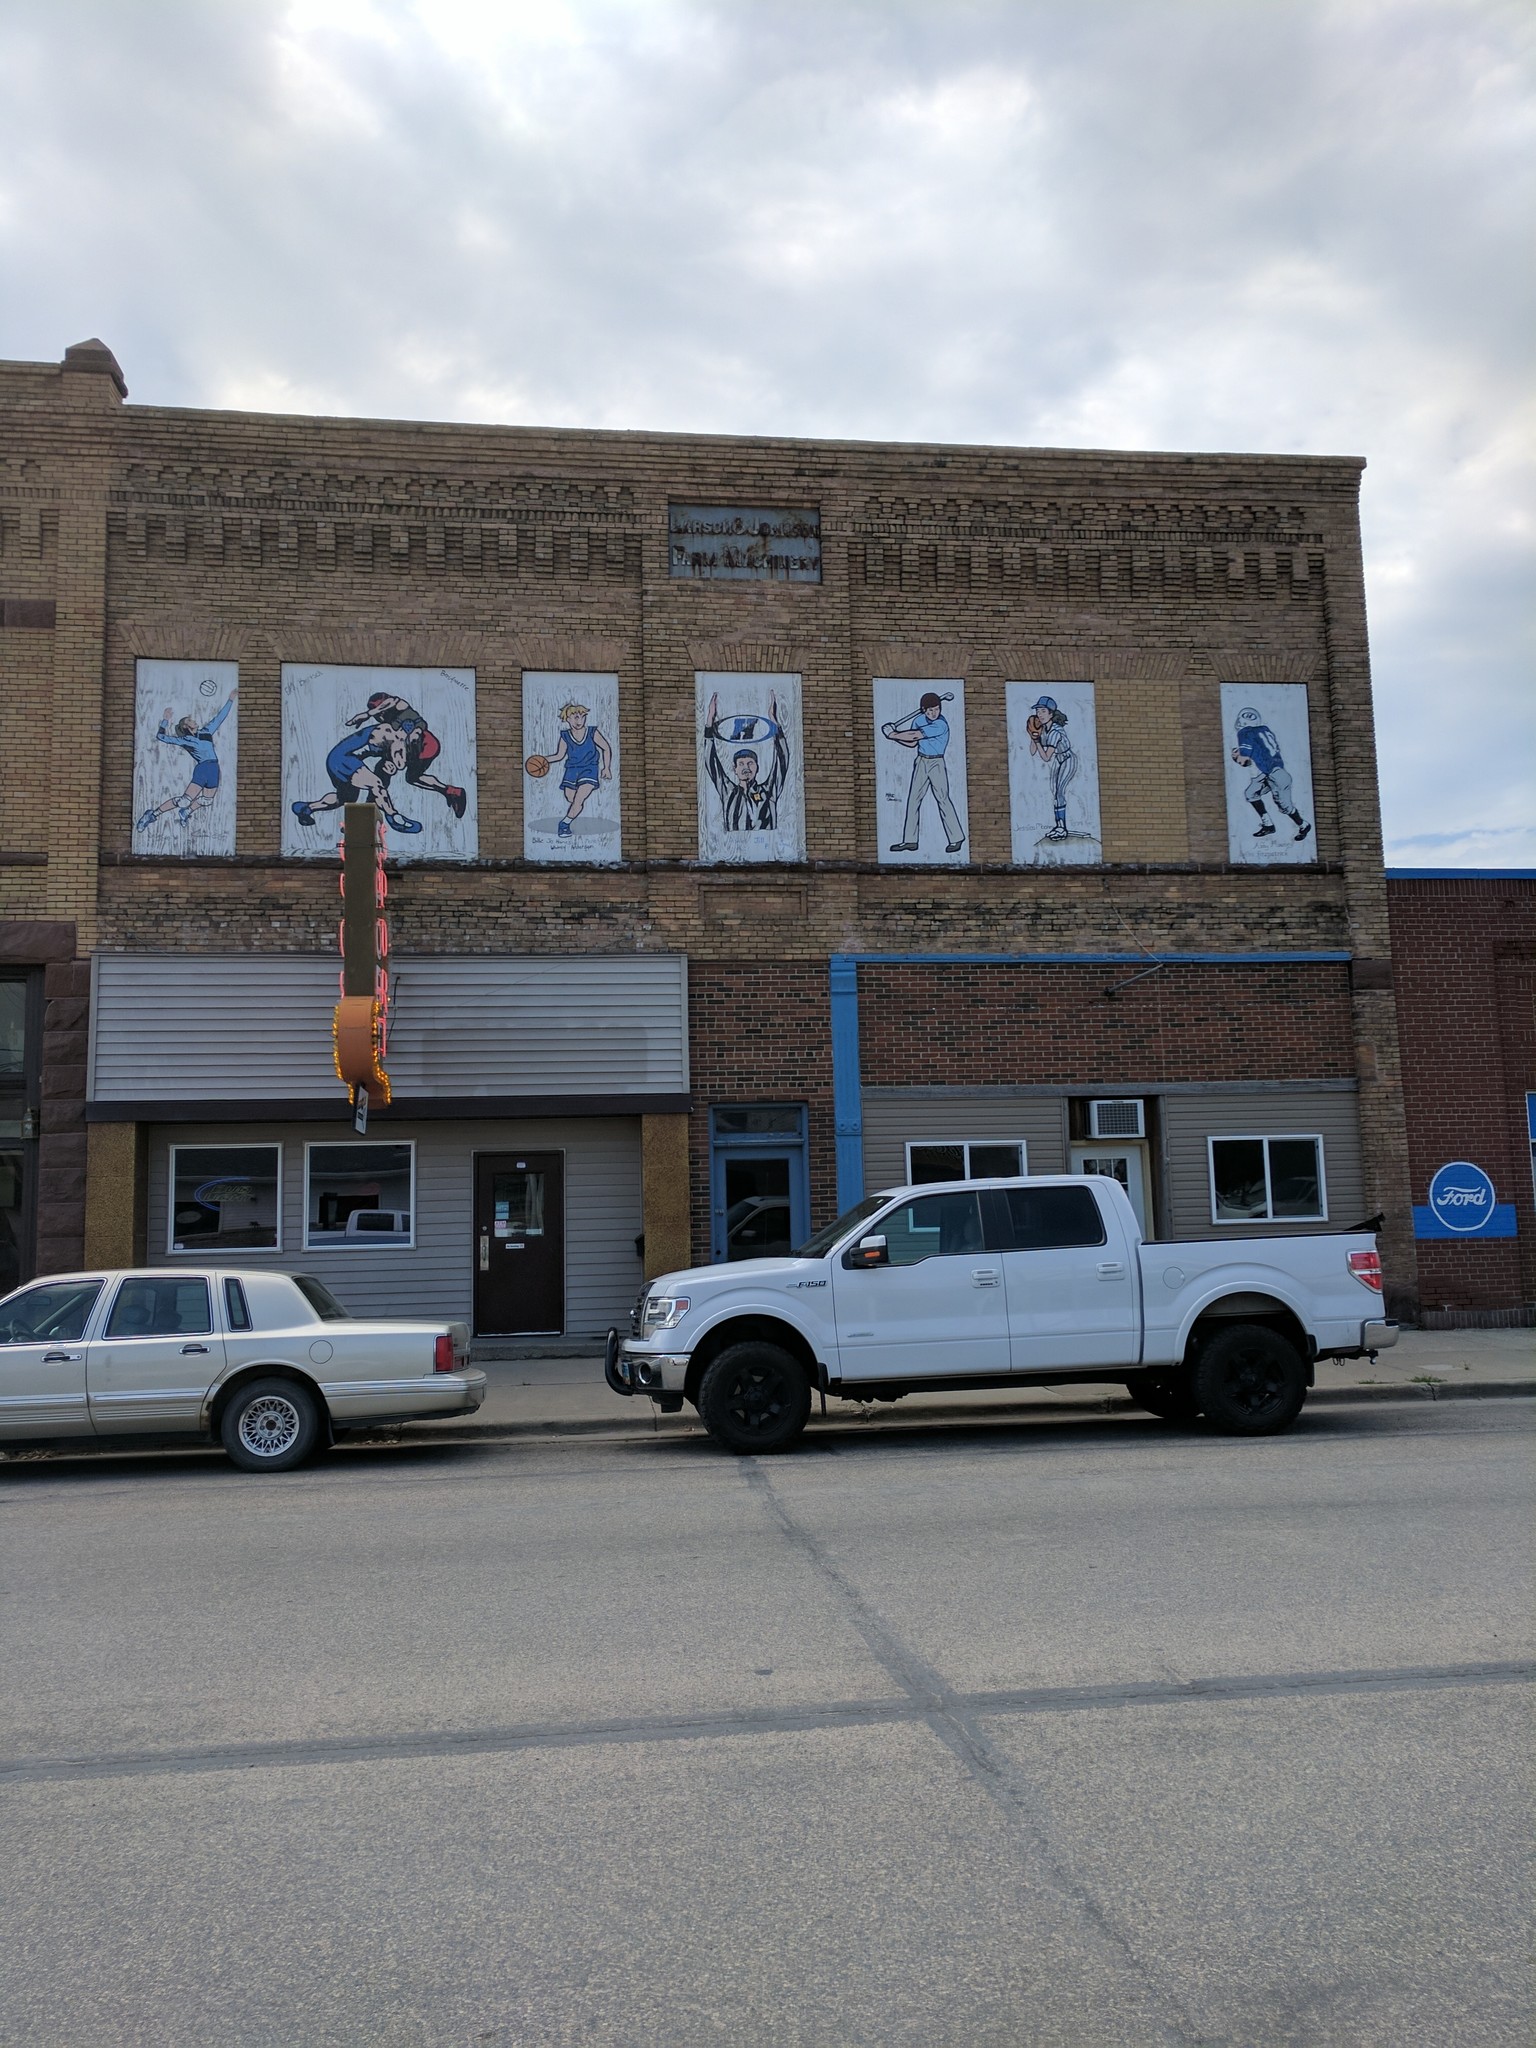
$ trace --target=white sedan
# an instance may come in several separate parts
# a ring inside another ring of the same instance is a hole
[[[481,1407],[487,1376],[470,1364],[466,1323],[354,1319],[317,1279],[271,1271],[223,1267],[192,1271],[179,1268],[50,1275],[0,1299],[0,1445],[22,1439],[177,1433],[220,1441],[233,1462],[249,1471],[281,1471],[297,1465],[337,1430],[409,1418],[462,1415]]]

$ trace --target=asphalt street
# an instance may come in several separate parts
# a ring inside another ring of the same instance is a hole
[[[1123,1415],[870,1432],[828,1427],[788,1459],[734,1461],[697,1436],[352,1447],[284,1478],[245,1478],[211,1454],[37,1459],[0,1466],[0,2044],[122,2044],[828,2044],[1494,2044],[1530,2042],[1533,1404],[1511,1400],[1318,1408],[1288,1436],[1247,1444]]]

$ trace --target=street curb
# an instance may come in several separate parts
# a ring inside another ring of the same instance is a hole
[[[396,1426],[401,1441],[466,1443],[478,1440],[534,1440],[554,1436],[659,1436],[671,1433],[668,1426],[674,1419],[639,1410],[632,1419],[621,1413],[610,1419],[577,1418],[526,1423],[445,1424],[407,1423]],[[1506,1382],[1474,1382],[1316,1389],[1308,1394],[1307,1406],[1536,1397],[1536,1380]],[[902,1410],[898,1419],[905,1425],[1014,1420],[1112,1414],[1140,1415],[1147,1412],[1127,1396],[1109,1396],[1072,1401],[1030,1402],[1027,1407],[952,1407]],[[848,1403],[828,1411],[827,1422],[858,1423],[865,1405],[896,1420],[899,1404]],[[351,1442],[383,1433],[347,1432]],[[681,1418],[689,1428],[701,1427],[694,1415]]]

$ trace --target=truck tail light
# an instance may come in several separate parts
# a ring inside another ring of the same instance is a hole
[[[1381,1293],[1383,1287],[1382,1268],[1379,1252],[1372,1250],[1348,1253],[1348,1263],[1350,1271],[1361,1284],[1377,1293]]]
[[[436,1337],[434,1344],[434,1372],[452,1372],[455,1368],[455,1364],[452,1335],[445,1333]]]

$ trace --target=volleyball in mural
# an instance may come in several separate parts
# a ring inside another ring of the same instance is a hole
[[[236,800],[238,773],[238,669],[236,663],[141,659],[136,666],[132,844],[135,852],[189,857],[233,855],[236,849]]]

